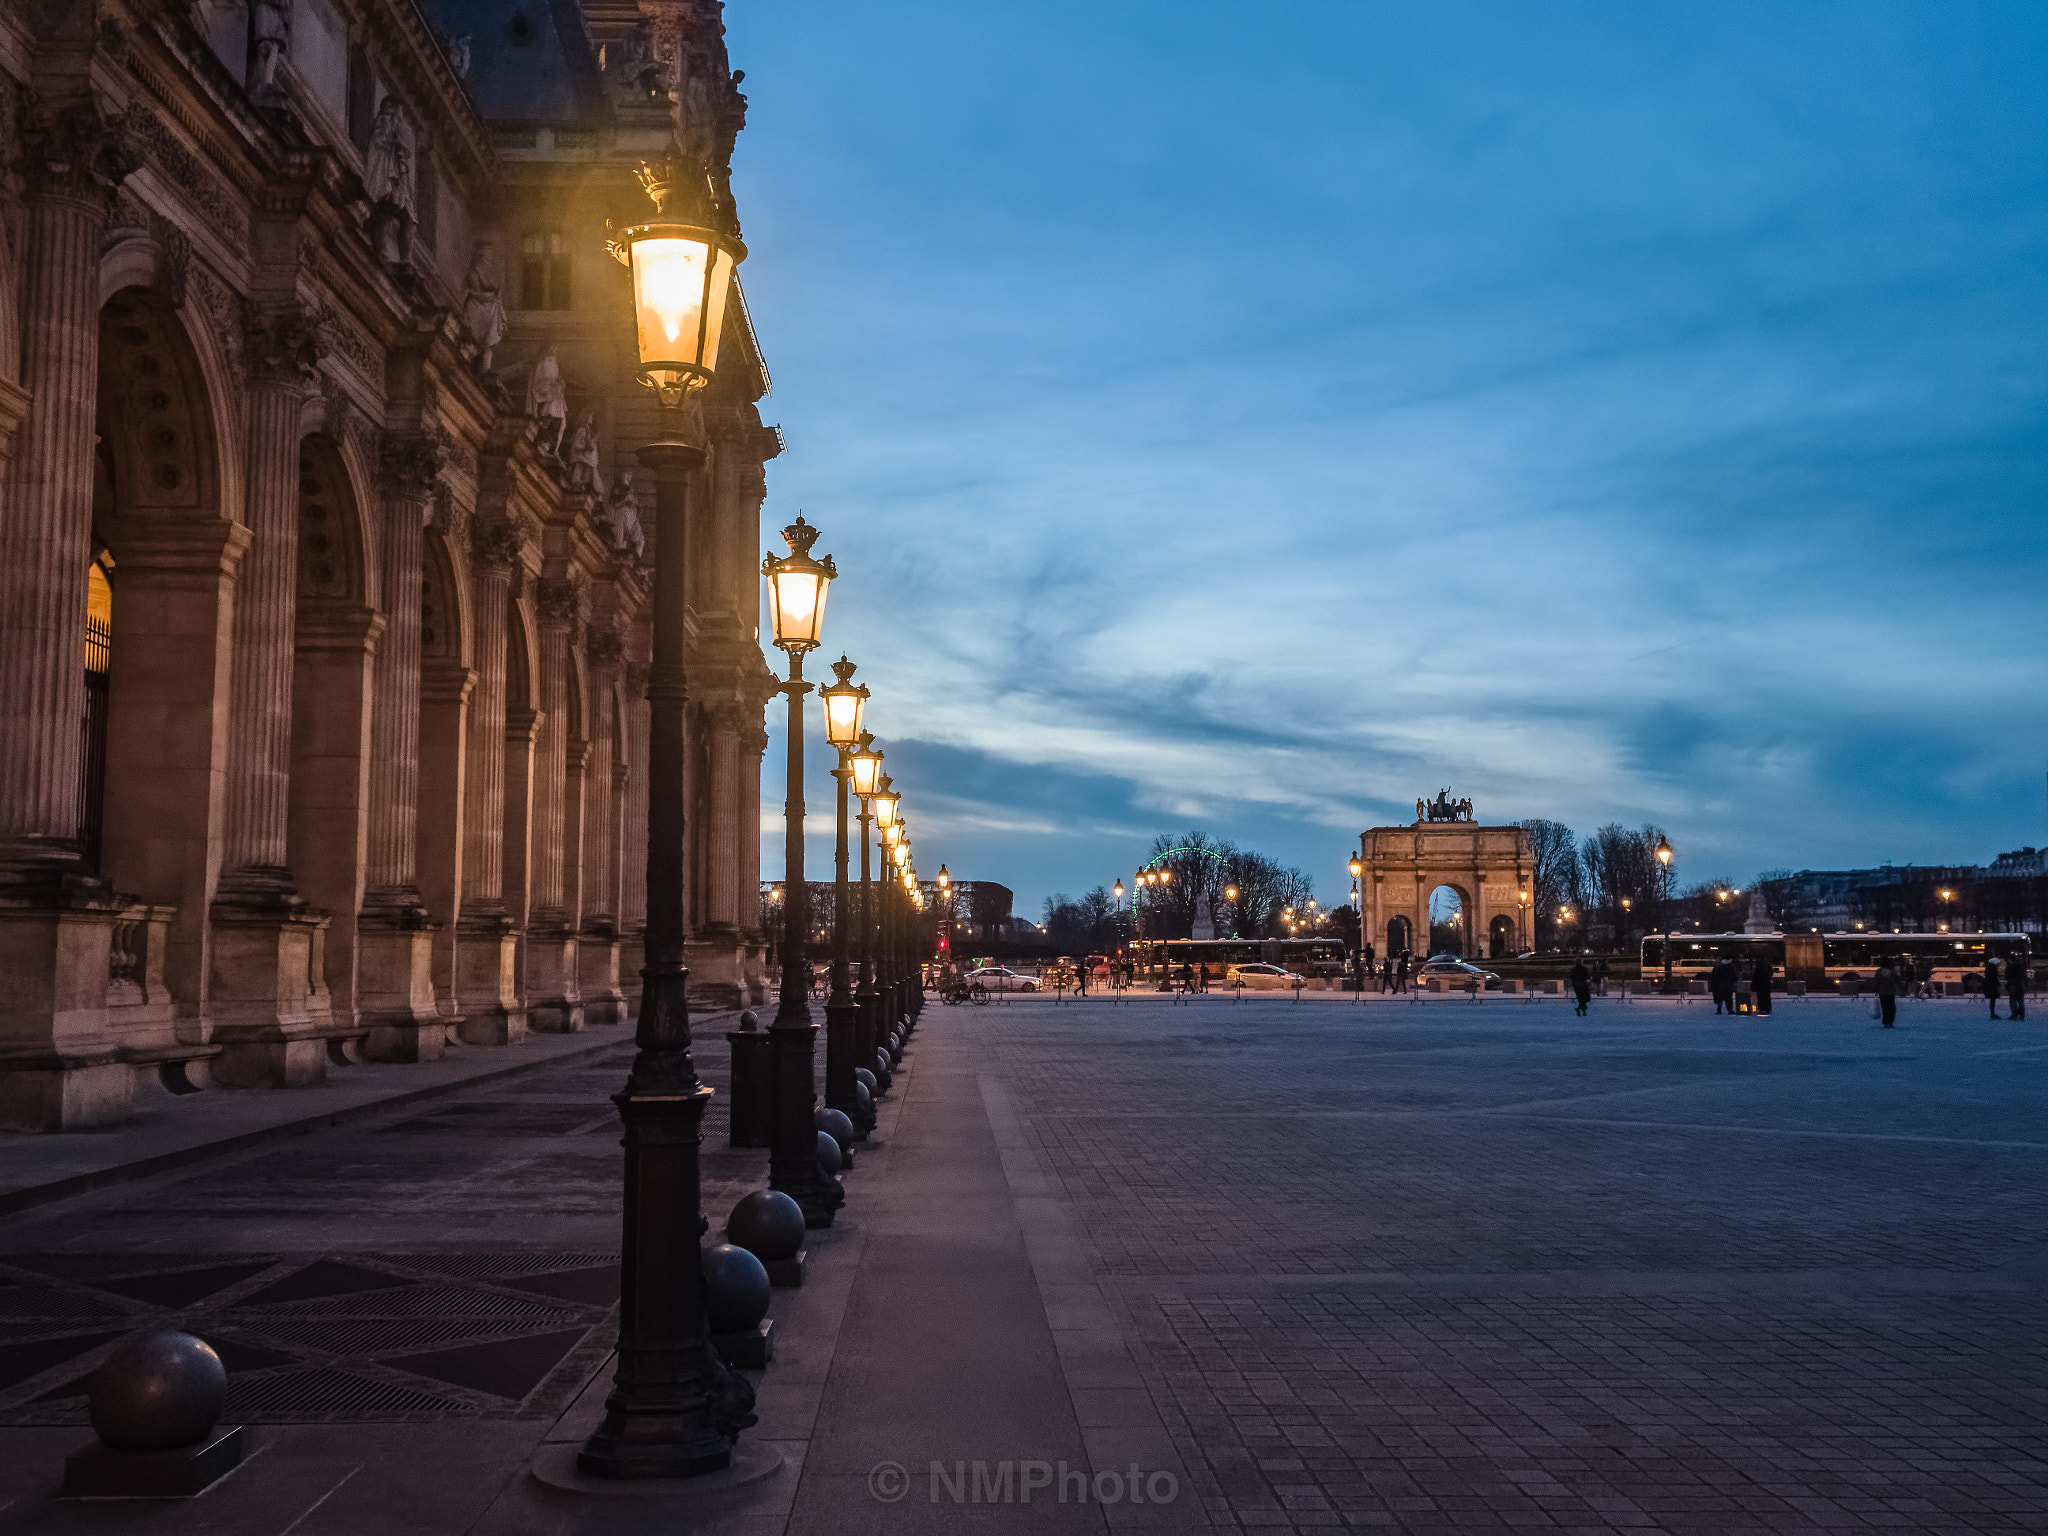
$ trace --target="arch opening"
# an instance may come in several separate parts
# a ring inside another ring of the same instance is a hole
[[[1430,955],[1449,955],[1462,957],[1469,952],[1469,906],[1463,892],[1453,885],[1438,885],[1431,891],[1428,902],[1430,929]]]

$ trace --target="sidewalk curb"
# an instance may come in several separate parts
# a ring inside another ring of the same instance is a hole
[[[511,1077],[583,1059],[634,1041],[630,1025],[611,1038],[593,1042],[588,1047],[506,1066],[453,1081],[439,1083],[190,1146],[0,1194],[0,1217],[97,1190],[147,1178],[159,1173],[278,1140],[309,1134],[395,1108]]]

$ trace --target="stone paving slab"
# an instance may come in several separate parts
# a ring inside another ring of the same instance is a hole
[[[506,1077],[546,1069],[609,1049],[631,1034],[630,1027],[611,1026],[573,1034],[535,1034],[504,1048],[454,1047],[439,1061],[406,1065],[362,1063],[333,1067],[323,1082],[291,1090],[210,1089],[193,1095],[151,1091],[138,1097],[137,1113],[130,1121],[97,1130],[56,1134],[0,1133],[0,1215],[173,1169],[206,1158],[344,1124],[359,1117]],[[700,1020],[701,1028],[716,1028],[733,1015],[711,1015]]]

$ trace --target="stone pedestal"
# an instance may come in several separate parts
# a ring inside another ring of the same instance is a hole
[[[737,929],[713,923],[688,941],[689,995],[693,1005],[716,1009],[736,1009],[754,1001],[749,995],[745,962],[745,949]]]
[[[528,1028],[541,1033],[573,1033],[582,1031],[585,1021],[578,979],[578,938],[559,925],[538,921],[530,926],[525,938]]]
[[[463,919],[456,942],[456,987],[461,1016],[457,1037],[467,1045],[500,1046],[512,1044],[524,1038],[528,1031],[526,1011],[520,997],[518,981],[518,935],[508,917],[481,915]]]
[[[402,910],[390,913],[365,911],[358,925],[357,1025],[366,1027],[362,1054],[374,1061],[410,1063],[440,1059],[445,1047],[448,1021],[440,1015],[433,984],[433,945],[438,926],[427,921],[423,912]]]
[[[582,1002],[584,1023],[588,1026],[615,1026],[627,1021],[627,1000],[621,984],[620,954],[622,945],[612,933],[599,931],[582,934],[577,944],[578,988]]]
[[[212,1071],[217,1082],[230,1087],[297,1087],[324,1080],[327,1061],[326,1035],[331,1032],[330,1002],[324,979],[324,951],[328,918],[301,905],[282,903],[276,906],[217,902],[212,910],[213,940],[210,996],[215,1017],[214,1041],[223,1047]]]
[[[88,892],[53,892],[45,899],[0,899],[0,977],[5,979],[5,997],[0,999],[0,1129],[49,1131],[74,1130],[120,1122],[132,1114],[132,1070],[117,1059],[108,1023],[107,1002],[111,941],[121,906],[110,895]]]

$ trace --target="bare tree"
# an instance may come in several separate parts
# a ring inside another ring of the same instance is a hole
[[[1543,949],[1546,933],[1552,948],[1556,947],[1559,911],[1582,904],[1582,871],[1576,834],[1562,823],[1537,817],[1517,824],[1528,833],[1532,857],[1531,900],[1536,948]]]

